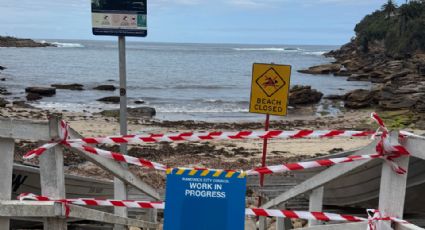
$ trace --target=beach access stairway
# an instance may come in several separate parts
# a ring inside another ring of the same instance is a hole
[[[405,138],[401,144],[410,152],[411,156],[400,157],[393,160],[401,167],[408,170],[407,174],[400,175],[394,172],[390,165],[380,159],[357,161],[344,164],[339,164],[318,170],[310,170],[300,173],[294,173],[294,177],[283,175],[266,175],[265,188],[256,188],[257,181],[256,177],[249,178],[248,187],[269,197],[261,208],[270,209],[274,208],[282,209],[290,205],[294,198],[300,199],[298,204],[304,205],[308,199],[309,211],[322,211],[327,204],[361,205],[371,205],[388,215],[394,217],[403,218],[406,210],[419,208],[424,206],[423,191],[425,168],[425,140],[416,138]],[[44,229],[67,229],[67,223],[80,220],[85,220],[121,226],[134,226],[146,229],[155,229],[159,226],[156,220],[157,212],[152,208],[146,215],[146,220],[132,219],[93,209],[57,202],[21,201],[11,200],[12,188],[12,177],[15,139],[32,140],[46,142],[59,139],[59,128],[60,116],[51,116],[48,122],[38,122],[8,119],[0,119],[0,173],[2,177],[0,181],[0,229],[9,229],[10,219],[40,221],[44,223]],[[61,199],[66,197],[62,146],[58,145],[48,152],[39,157],[41,194],[52,199]],[[161,195],[153,188],[145,183],[138,177],[129,171],[126,167],[115,161],[78,151],[79,154],[116,177],[155,200],[161,200]],[[307,229],[366,229],[368,222],[350,223],[346,224],[332,223],[325,225],[321,222],[311,220]],[[343,153],[339,155],[366,155],[375,153],[376,142],[356,151]],[[275,230],[289,229],[288,219],[277,218]],[[398,222],[393,224],[395,229],[423,229],[412,224]],[[259,217],[259,230],[268,230],[266,217]],[[398,144],[399,132],[391,132],[390,141]],[[82,138],[79,134],[70,129],[70,138]],[[379,230],[393,229],[378,222]],[[414,197],[406,197],[409,191],[413,191]],[[411,203],[417,203],[415,208],[410,207]],[[358,197],[349,203],[350,197]],[[376,205],[372,203],[376,198]]]
[[[59,123],[61,118],[58,116],[51,116],[48,122],[37,122],[25,120],[4,119],[0,119],[0,175],[2,176],[0,180],[0,230],[6,230],[10,229],[10,219],[27,221],[42,222],[45,230],[62,230],[67,229],[67,223],[82,220],[112,225],[116,225],[116,229],[125,229],[121,226],[132,226],[147,229],[156,229],[158,225],[156,221],[156,210],[150,209],[146,215],[145,220],[137,219],[133,219],[98,210],[64,203],[49,201],[22,201],[12,200],[12,180],[15,140],[30,140],[42,142],[47,142],[59,139]],[[63,150],[63,146],[59,145],[39,157],[40,185],[42,195],[55,199],[61,199],[65,198],[65,184]],[[147,184],[121,164],[109,159],[103,158],[96,155],[88,154],[82,151],[78,151],[79,154],[89,161],[105,170],[112,175],[118,178],[128,185],[144,193],[154,200],[160,200],[161,198],[157,191]],[[81,138],[78,133],[70,128],[70,138]]]
[[[256,189],[259,193],[264,195],[268,201],[261,208],[270,209],[276,208],[282,209],[289,205],[300,204],[297,200],[309,199],[308,204],[309,211],[331,211],[338,210],[338,213],[354,211],[356,207],[365,212],[365,207],[378,209],[391,216],[402,218],[407,211],[412,212],[408,220],[425,227],[425,200],[423,196],[425,189],[425,139],[406,138],[401,144],[410,152],[411,156],[398,158],[394,161],[400,166],[408,170],[407,174],[401,175],[394,172],[390,165],[380,159],[358,161],[347,164],[339,164],[323,169],[308,170],[301,172],[294,172],[293,179],[276,175],[268,175],[265,179],[265,187]],[[319,221],[310,220],[306,229],[321,230],[342,229],[346,230],[367,229],[367,222],[340,224],[325,224]],[[352,155],[362,155],[375,153],[376,141],[358,150],[322,157],[322,159]],[[288,219],[276,218],[276,230],[289,229]],[[394,223],[394,229],[424,229],[412,224]],[[260,217],[260,230],[268,229],[266,218]],[[390,140],[395,144],[399,137],[398,132],[393,131],[390,135]],[[381,224],[378,229],[392,229],[385,225]],[[255,179],[251,179],[252,187],[256,183]],[[290,186],[291,179],[295,187]]]

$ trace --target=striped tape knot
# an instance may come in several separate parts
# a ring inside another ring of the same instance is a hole
[[[378,225],[379,221],[390,221],[404,224],[408,224],[410,223],[406,221],[395,217],[391,217],[383,215],[379,210],[373,209],[367,209],[368,221],[368,225],[367,230],[378,230]],[[391,228],[390,224],[387,224],[390,226],[387,226]]]
[[[389,131],[385,125],[382,119],[376,113],[372,113],[371,118],[378,124],[379,128],[373,136],[375,138],[380,131],[380,139],[376,146],[376,151],[380,156],[380,158],[384,159],[391,167],[397,174],[406,174],[407,170],[399,166],[394,160],[394,159],[405,156],[409,156],[410,154],[405,147],[404,147],[398,142],[394,144],[390,141],[389,135]],[[399,137],[401,135],[399,132]]]
[[[48,197],[44,196],[37,195],[30,193],[22,193],[16,198],[21,201],[27,200],[42,201],[52,201],[64,204],[65,212],[65,216],[68,217],[69,217],[71,211],[70,210],[69,204],[72,204],[72,201],[67,199],[52,199]]]

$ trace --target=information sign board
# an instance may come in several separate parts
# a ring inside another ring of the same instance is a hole
[[[287,104],[289,91],[291,70],[291,65],[262,64],[256,63],[253,65],[251,89],[250,108],[249,112],[256,113],[275,115],[283,116],[287,114]]]
[[[166,196],[164,223],[164,230],[243,230],[244,228],[245,212],[246,178],[245,174],[240,172],[230,172],[219,170],[217,171],[209,170],[172,169],[167,171]]]
[[[147,0],[92,0],[92,30],[94,35],[102,35],[125,36],[132,36],[145,37],[147,34]]]

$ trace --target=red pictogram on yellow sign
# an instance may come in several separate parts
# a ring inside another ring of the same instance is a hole
[[[251,89],[250,112],[254,113],[258,113],[283,116],[286,115],[288,95],[290,82],[291,66],[287,65],[263,64],[254,63],[253,67],[253,71]]]

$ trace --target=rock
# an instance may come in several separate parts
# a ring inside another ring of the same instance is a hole
[[[320,101],[323,95],[322,93],[314,89],[311,89],[311,86],[304,86],[296,85],[290,90],[289,97],[289,104],[292,105],[298,105],[311,104],[316,103]]]
[[[347,81],[369,81],[370,79],[370,75],[368,74],[354,74],[350,75],[347,79]]]
[[[324,65],[314,66],[307,69],[302,70],[298,70],[298,72],[302,73],[311,74],[327,74],[339,72],[342,67],[341,64],[326,64]]]
[[[135,108],[128,108],[128,112],[129,116],[136,117],[152,117],[156,115],[156,110],[154,108],[150,107],[139,107]]]
[[[383,83],[385,82],[385,78],[386,74],[384,72],[380,71],[374,71],[370,73],[370,81],[373,83]]]
[[[3,107],[7,107],[6,106],[9,102],[3,98],[0,98],[0,107],[5,108]]]
[[[419,75],[424,76],[425,76],[425,64],[418,64],[417,68]]]
[[[27,101],[33,101],[42,99],[42,96],[36,93],[28,93],[26,96]]]
[[[138,104],[143,104],[146,102],[142,100],[137,100],[133,103]]]
[[[111,96],[107,97],[101,98],[96,101],[99,101],[109,103],[116,103],[114,104],[120,103],[120,97],[118,96]]]
[[[25,108],[32,108],[30,109],[36,108],[32,106],[27,104],[25,101],[14,101],[13,104],[14,107]]]
[[[3,95],[11,95],[11,93],[7,91],[7,89],[3,87],[0,87],[0,94]]]
[[[6,78],[1,78],[0,81],[6,81]]]
[[[52,84],[51,86],[57,89],[61,89],[78,90],[83,90],[83,85],[74,83],[75,84]]]
[[[100,85],[98,86],[93,88],[93,89],[98,90],[113,91],[117,90],[115,89],[117,88],[113,85]]]
[[[152,117],[156,115],[156,111],[154,108],[150,107],[138,107],[136,108],[127,108],[127,112],[129,117],[137,118],[144,117]],[[107,117],[119,117],[120,110],[105,110],[100,113],[100,114]]]
[[[335,75],[333,76],[344,76],[348,77],[348,76],[352,75],[352,73],[346,70],[342,70],[333,74]]]
[[[5,70],[6,68],[7,67],[1,66],[0,65],[0,70]]]
[[[387,69],[394,71],[398,71],[402,69],[404,66],[404,62],[400,60],[395,60],[391,61],[388,61],[386,64]]]
[[[400,109],[411,108],[415,105],[416,102],[417,101],[404,98],[405,99],[399,99],[387,101],[380,101],[379,104],[380,108],[390,110],[396,110]]]
[[[386,82],[396,79],[404,77],[407,75],[412,73],[412,71],[408,69],[404,69],[396,73],[390,75],[386,77],[385,76],[384,82]]]
[[[332,95],[328,95],[322,98],[325,98],[323,99],[334,100],[344,100],[345,96],[346,95],[336,95],[330,94]]]
[[[345,95],[344,104],[345,107],[354,109],[365,108],[370,107],[374,102],[373,98],[374,100],[373,92],[372,92],[368,90],[361,89],[357,89],[350,92]]]
[[[34,93],[38,94],[42,96],[52,96],[56,94],[56,88],[50,87],[27,87],[26,89],[25,87],[25,92],[30,93]]]

